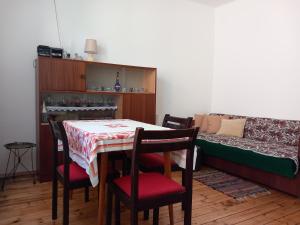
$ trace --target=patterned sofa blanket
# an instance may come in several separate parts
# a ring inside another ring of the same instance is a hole
[[[269,142],[273,143],[274,142],[285,145],[297,146],[299,145],[300,129],[300,121],[296,120],[284,120],[269,118],[250,117],[234,115],[221,114],[217,114],[213,113],[212,115],[228,115],[231,119],[244,118],[246,119],[246,122],[244,132],[244,138],[252,139],[260,141]]]
[[[199,133],[198,138],[199,139],[215,143],[224,145],[238,148],[242,150],[249,151],[268,156],[280,158],[287,158],[293,160],[296,166],[295,174],[297,173],[299,168],[298,153],[298,146],[292,145],[288,145],[276,142],[270,142],[252,139],[247,138],[231,137],[211,134]]]

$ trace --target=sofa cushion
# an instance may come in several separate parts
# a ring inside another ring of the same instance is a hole
[[[219,135],[199,134],[198,139],[208,142],[218,144],[218,149],[224,149],[219,147],[221,145],[241,150],[241,151],[245,151],[257,154],[261,156],[266,156],[271,158],[284,159],[289,159],[295,166],[294,174],[298,173],[298,168],[299,164],[298,159],[298,146],[293,146],[285,145],[278,143],[274,143],[256,140],[245,138],[231,137]],[[230,152],[223,153],[226,154],[230,157]],[[267,166],[266,164],[261,166]]]
[[[239,137],[243,137],[244,129],[246,121],[246,119],[223,119],[221,123],[221,126],[218,132],[217,131],[217,135],[232,136]]]
[[[196,114],[194,115],[194,119],[195,121],[194,126],[197,127],[201,128],[202,126],[203,120],[206,115],[207,114]]]
[[[206,133],[210,134],[214,134],[218,132],[221,126],[221,123],[222,119],[229,119],[229,117],[227,116],[215,116],[211,115],[207,117],[208,126],[206,132]]]
[[[200,132],[203,133],[207,131],[208,127],[208,116],[207,115],[203,117],[205,118],[202,119],[202,123],[200,128]]]

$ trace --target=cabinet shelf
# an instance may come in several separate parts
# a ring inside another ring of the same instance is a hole
[[[86,93],[90,93],[103,94],[115,95],[130,94],[154,94],[156,93],[150,92],[123,92],[107,91],[103,91],[91,90],[87,90]]]
[[[79,94],[96,94],[111,95],[115,95],[132,94],[142,94],[140,95],[147,94],[156,94],[153,92],[123,92],[107,91],[89,90],[79,91],[75,91],[69,90],[71,91],[57,90],[44,90],[40,92],[41,94],[58,93],[62,93]]]
[[[73,112],[80,111],[98,111],[113,110],[117,110],[117,106],[104,106],[88,107],[80,107],[62,106],[46,106],[47,112],[65,112],[69,111]]]

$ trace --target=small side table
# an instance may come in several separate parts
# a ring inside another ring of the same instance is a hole
[[[4,190],[5,182],[7,178],[11,177],[15,178],[16,176],[16,172],[19,167],[20,166],[24,168],[27,172],[31,172],[33,175],[33,181],[34,185],[36,183],[33,162],[33,150],[35,149],[36,145],[36,144],[28,142],[12,142],[14,143],[9,143],[4,145],[5,148],[9,151],[9,155],[3,180],[1,188],[2,192]],[[28,153],[32,154],[31,155],[31,161],[32,171],[31,171],[23,164],[22,160],[23,156]],[[13,163],[14,161],[13,167],[10,172],[8,172],[8,168],[10,161],[11,158],[13,158]]]

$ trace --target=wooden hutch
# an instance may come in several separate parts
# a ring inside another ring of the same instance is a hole
[[[49,126],[46,119],[48,114],[52,114],[57,116],[61,119],[89,119],[118,118],[131,119],[148,123],[155,124],[156,106],[156,68],[141,67],[135,66],[67,59],[63,59],[44,57],[38,57],[36,71],[36,99],[37,125],[36,130],[37,134],[37,172],[41,182],[51,180],[52,154],[52,139]],[[114,89],[117,73],[121,84],[121,91],[117,92]]]

